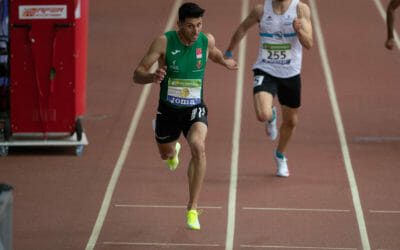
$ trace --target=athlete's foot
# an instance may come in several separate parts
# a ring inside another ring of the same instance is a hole
[[[200,224],[198,218],[199,212],[196,210],[188,210],[187,213],[187,228],[189,229],[196,230],[200,230]]]
[[[176,149],[175,147],[176,153],[174,157],[174,158],[167,160],[164,161],[167,163],[167,167],[168,167],[170,171],[174,171],[177,167],[179,163],[179,159],[178,156],[181,146],[179,142],[176,143]]]
[[[290,175],[290,174],[287,163],[287,159],[284,155],[280,155],[283,157],[280,157],[278,156],[276,150],[274,153],[274,158],[277,165],[277,175],[281,177],[289,177]]]

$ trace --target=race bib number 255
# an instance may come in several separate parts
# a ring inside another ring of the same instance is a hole
[[[266,63],[277,64],[290,64],[291,60],[291,45],[290,43],[284,44],[274,44],[264,43],[263,46],[263,52],[262,56],[264,60]]]

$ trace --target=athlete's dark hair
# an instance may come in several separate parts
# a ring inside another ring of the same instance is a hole
[[[191,2],[187,2],[187,3],[182,4],[180,8],[179,9],[179,20],[180,22],[184,22],[186,18],[197,18],[202,17],[205,11],[205,10],[201,8],[196,4]]]

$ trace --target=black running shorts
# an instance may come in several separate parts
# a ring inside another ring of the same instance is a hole
[[[289,78],[278,78],[271,75],[263,71],[258,69],[254,69],[254,78],[253,87],[254,85],[253,94],[262,91],[267,92],[273,95],[274,97],[277,93],[278,99],[280,104],[287,106],[291,108],[299,108],[301,104],[301,79],[300,74]]]
[[[155,130],[155,138],[158,143],[168,143],[177,140],[182,132],[186,138],[192,125],[196,122],[202,122],[208,126],[208,122],[207,118],[208,110],[206,106],[203,102],[201,104],[191,107],[180,109],[176,109],[161,101],[160,101],[158,107]]]

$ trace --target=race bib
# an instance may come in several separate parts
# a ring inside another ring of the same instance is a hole
[[[262,75],[255,75],[254,78],[253,83],[253,87],[261,86],[263,82],[264,78],[264,76]]]
[[[201,95],[202,79],[176,79],[170,78],[168,81],[168,85],[167,100],[172,104],[179,106],[183,106],[187,107],[196,105],[201,103]]]
[[[262,57],[264,62],[272,64],[279,64],[283,65],[290,64],[291,60],[291,45],[290,43],[284,44],[276,44],[264,43],[263,46]]]

